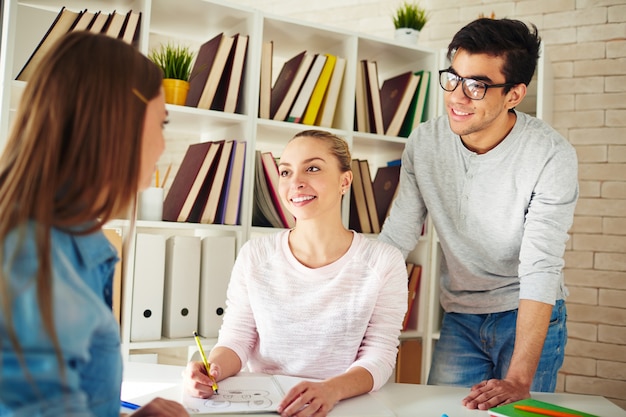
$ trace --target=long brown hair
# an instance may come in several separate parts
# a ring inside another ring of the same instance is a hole
[[[134,202],[138,187],[143,126],[147,102],[159,94],[162,75],[158,68],[134,48],[117,39],[85,32],[72,32],[57,42],[40,63],[24,90],[0,164],[0,242],[4,242],[11,231],[33,220],[35,227],[38,267],[37,276],[37,297],[42,322],[55,347],[57,358],[62,366],[60,347],[54,327],[50,249],[51,228],[59,228],[72,233],[88,233],[99,229],[104,223],[128,209]],[[11,269],[5,268],[0,274],[0,302],[12,345],[24,367],[23,357],[12,323],[12,295],[3,272]],[[16,248],[2,248],[9,259]],[[0,266],[6,262],[0,250]]]

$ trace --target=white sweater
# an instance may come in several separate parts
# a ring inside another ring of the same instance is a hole
[[[242,247],[234,266],[227,294],[227,307],[217,346],[224,346],[234,350],[250,371],[323,379],[341,374],[354,366],[363,367],[371,373],[374,381],[373,391],[379,389],[388,379],[395,365],[398,342],[403,318],[407,305],[407,275],[403,257],[400,251],[392,246],[355,233],[351,247],[343,257],[329,265],[313,269],[303,266],[292,254],[288,245],[288,230],[251,240]]]

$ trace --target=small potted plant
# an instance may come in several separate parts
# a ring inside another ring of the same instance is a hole
[[[168,43],[162,44],[158,48],[151,50],[148,56],[154,63],[162,69],[164,79],[163,82],[166,103],[184,105],[189,88],[189,82],[194,54],[189,47],[176,45]]]
[[[417,3],[404,2],[402,5],[397,8],[393,16],[393,22],[396,30],[395,33],[395,39],[401,41],[412,43],[416,43],[419,35],[419,33],[428,20],[428,12]]]

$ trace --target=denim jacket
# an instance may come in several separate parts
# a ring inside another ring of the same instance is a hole
[[[53,280],[52,284],[54,321],[63,361],[61,370],[51,339],[44,331],[37,300],[36,275],[38,266],[34,224],[30,223],[25,227],[14,230],[5,240],[3,250],[3,272],[13,295],[12,316],[13,325],[23,353],[27,374],[10,341],[5,314],[0,315],[0,416],[119,416],[122,373],[119,326],[111,311],[112,278],[118,257],[114,248],[101,231],[85,236],[75,236],[54,228],[51,233],[51,256]]]

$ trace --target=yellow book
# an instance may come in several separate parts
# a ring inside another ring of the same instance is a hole
[[[304,115],[302,121],[303,124],[310,125],[314,124],[321,106],[322,101],[327,90],[333,71],[337,58],[336,56],[326,53],[327,59],[316,84],[313,91]]]

